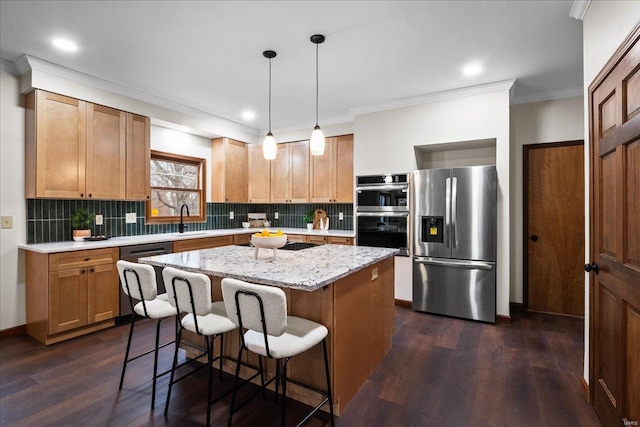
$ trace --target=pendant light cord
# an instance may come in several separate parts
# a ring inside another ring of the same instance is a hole
[[[269,107],[269,133],[271,133],[271,58],[269,58],[269,91],[268,96],[269,100],[269,104],[268,109]]]
[[[319,74],[318,69],[318,43],[316,43],[316,126],[318,126],[318,95],[318,88],[319,84],[318,79],[319,81],[318,74]]]

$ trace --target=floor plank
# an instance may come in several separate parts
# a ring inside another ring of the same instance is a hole
[[[583,344],[583,320],[535,313],[519,315],[512,324],[493,325],[416,312],[408,308],[396,307],[392,350],[363,386],[335,423],[339,426],[489,426],[508,425],[529,426],[600,425],[593,409],[587,402],[581,385]],[[0,341],[0,426],[50,425],[55,426],[196,426],[206,424],[206,369],[175,385],[167,418],[163,415],[168,378],[163,376],[158,383],[155,412],[150,410],[152,360],[151,355],[133,362],[128,367],[123,390],[117,390],[129,326],[123,325],[51,346],[44,346],[27,336],[6,337]],[[279,406],[274,403],[272,393],[268,393],[268,399],[254,398],[234,416],[234,426],[279,426]],[[143,321],[137,325],[131,352],[142,352],[153,342],[155,322]],[[212,406],[212,425],[226,425],[230,396]],[[288,425],[294,425],[309,408],[294,401],[288,401]],[[167,346],[160,354],[160,369],[167,369],[171,365],[173,346]],[[232,387],[232,376],[224,374],[222,382],[215,380],[215,393],[221,394]],[[162,328],[161,342],[171,341],[174,325],[166,321]],[[328,416],[323,413],[311,419],[307,425],[314,427],[328,425]],[[253,391],[251,386],[242,391],[241,397]]]

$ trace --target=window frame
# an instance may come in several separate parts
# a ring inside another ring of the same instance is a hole
[[[183,218],[183,223],[206,222],[206,159],[159,151],[155,150],[151,150],[150,163],[154,160],[160,160],[170,162],[181,163],[191,165],[198,168],[198,190],[186,190],[199,193],[199,215],[191,215]],[[149,179],[150,191],[150,196],[146,204],[146,223],[151,224],[164,224],[177,223],[181,220],[179,215],[171,216],[163,216],[159,217],[151,215],[152,203],[152,195],[154,189],[166,189],[166,187],[155,187],[151,185],[151,166],[150,168]],[[171,190],[180,190],[178,189],[168,189]]]

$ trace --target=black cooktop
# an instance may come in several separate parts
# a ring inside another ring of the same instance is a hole
[[[316,246],[316,244],[303,242],[288,242],[288,243],[283,246],[283,247],[278,249],[286,250],[290,250],[295,251],[305,249]],[[237,244],[237,246],[243,246],[247,247],[252,246],[250,242],[249,243]]]

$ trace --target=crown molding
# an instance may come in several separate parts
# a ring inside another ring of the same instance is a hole
[[[540,92],[522,96],[514,96],[509,104],[514,105],[536,102],[552,100],[580,96],[584,96],[584,88],[580,86],[578,87],[568,88],[545,92]]]
[[[19,73],[17,68],[14,64],[14,63],[4,60],[0,60],[0,72],[12,74],[16,75],[20,75],[22,73]]]
[[[591,0],[574,0],[569,14],[570,17],[581,21],[583,20],[590,5]]]
[[[354,116],[357,115],[377,112],[417,105],[430,103],[470,96],[510,90],[513,86],[516,80],[510,79],[501,81],[485,84],[438,92],[411,97],[387,101],[379,103],[350,108],[349,110]]]
[[[22,55],[14,64],[19,73],[23,74],[31,70],[36,70],[67,79],[71,81],[104,90],[108,92],[124,96],[150,104],[188,115],[208,120],[218,125],[255,135],[258,135],[258,129],[214,115],[198,109],[190,107],[131,88],[83,73],[34,57],[27,55]]]

